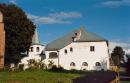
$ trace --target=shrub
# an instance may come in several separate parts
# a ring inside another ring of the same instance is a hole
[[[36,69],[45,69],[46,67],[46,65],[41,61],[43,60],[36,61],[35,59],[31,59],[27,61],[29,62],[28,63],[29,69],[33,70]]]
[[[54,62],[51,60],[47,61],[49,62],[48,67],[48,69],[52,69],[53,65],[54,67]]]
[[[64,71],[64,68],[60,66],[58,67],[55,65],[54,64],[50,70],[53,71],[58,71],[59,72]]]
[[[18,69],[22,71],[24,67],[24,64],[19,64],[19,65]]]

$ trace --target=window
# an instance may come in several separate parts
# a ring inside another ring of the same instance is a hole
[[[66,48],[64,52],[65,52],[66,55],[67,53],[67,49]]]
[[[83,62],[82,65],[83,66],[88,66],[88,63],[87,62]]]
[[[95,51],[95,47],[94,46],[90,46],[90,51]]]
[[[101,66],[100,62],[96,62],[96,66]]]
[[[57,58],[58,58],[58,56],[56,52],[52,52],[50,53],[49,54],[49,58],[54,58],[52,59]]]
[[[40,51],[39,47],[36,47],[36,51],[39,52]]]
[[[32,53],[34,49],[33,48],[32,46],[30,49],[30,50]]]
[[[74,62],[72,62],[71,61],[70,66],[76,66]]]
[[[73,52],[73,48],[71,46],[70,51],[71,52]]]

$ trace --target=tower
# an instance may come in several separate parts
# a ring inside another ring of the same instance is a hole
[[[4,60],[5,46],[5,33],[3,19],[3,15],[0,11],[0,68],[1,70],[4,66]]]

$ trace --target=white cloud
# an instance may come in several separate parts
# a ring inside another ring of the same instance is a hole
[[[78,12],[61,12],[57,13],[51,13],[47,16],[38,16],[30,14],[27,14],[28,18],[32,20],[36,23],[49,24],[68,24],[72,23],[72,20],[71,19],[81,18],[82,16],[82,14]]]
[[[120,42],[111,41],[110,43],[109,41],[109,48],[111,53],[113,49],[117,46],[121,46],[124,50],[126,53],[130,53],[130,43]]]
[[[54,18],[62,19],[73,18],[77,18],[82,17],[82,14],[78,12],[61,12],[57,13],[53,13],[48,15]]]
[[[114,8],[122,6],[130,6],[130,0],[112,0],[110,1],[106,1],[101,3],[102,6],[105,7]]]
[[[18,0],[11,0],[9,2],[14,4],[18,4],[15,2]]]

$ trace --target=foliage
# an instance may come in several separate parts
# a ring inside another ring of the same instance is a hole
[[[32,59],[28,60],[28,62],[29,69],[28,70],[32,69],[30,70],[37,69],[45,69],[46,67],[46,66],[41,60],[37,61],[35,59]]]
[[[49,70],[59,72],[65,71],[63,67],[59,66],[61,67],[57,67],[56,65],[53,65],[51,69]]]
[[[6,44],[5,48],[6,52],[5,51],[6,55],[5,57],[6,59],[6,63],[18,63],[20,61],[21,57],[21,53],[23,53],[29,49],[31,42],[33,34],[34,34],[35,26],[32,21],[30,21],[27,17],[26,13],[20,8],[13,4],[0,4],[0,11],[3,13],[5,26],[6,36]]]
[[[130,58],[128,58],[127,62],[125,64],[126,70],[129,75],[130,75]]]
[[[123,61],[124,61],[124,56],[125,52],[123,51],[122,47],[118,46],[116,46],[112,52],[111,55],[112,60],[115,66],[120,66],[120,62]]]
[[[54,66],[54,62],[51,60],[47,61],[49,62],[48,67],[50,69]]]

